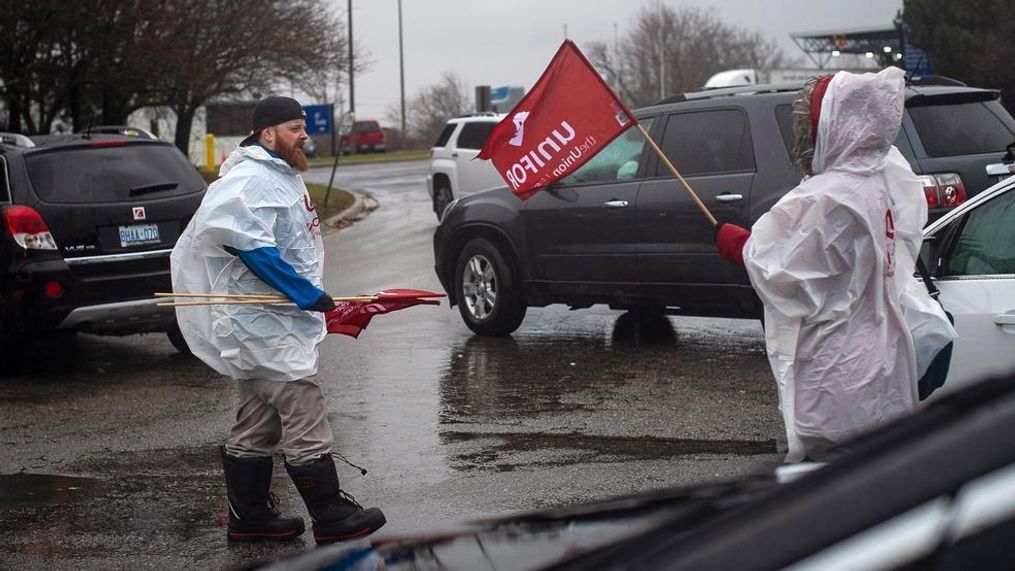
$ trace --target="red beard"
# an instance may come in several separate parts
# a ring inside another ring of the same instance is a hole
[[[296,142],[291,146],[286,146],[280,139],[276,151],[279,156],[294,169],[301,172],[308,170],[309,166],[307,159],[304,153],[300,142]]]

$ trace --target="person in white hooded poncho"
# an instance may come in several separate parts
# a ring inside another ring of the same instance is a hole
[[[914,286],[914,265],[926,212],[921,189],[911,169],[892,144],[900,128],[904,105],[904,72],[894,67],[876,73],[860,75],[842,72],[809,83],[794,106],[797,162],[806,178],[756,222],[750,231],[724,223],[716,235],[721,256],[730,261],[744,264],[754,288],[764,304],[766,347],[778,388],[788,444],[787,462],[826,459],[829,450],[868,430],[915,410],[919,368],[904,311],[906,290]],[[805,148],[808,138],[813,146],[813,157]]]
[[[341,489],[331,452],[333,438],[324,393],[318,379],[318,345],[326,336],[324,313],[336,306],[322,287],[324,249],[318,215],[298,171],[308,168],[301,148],[307,139],[304,110],[296,100],[273,96],[261,100],[254,109],[253,131],[222,165],[219,180],[211,184],[197,212],[182,234],[171,256],[171,274],[175,293],[285,295],[293,305],[212,305],[176,308],[180,329],[193,353],[218,372],[233,378],[239,397],[234,426],[221,451],[229,504],[228,541],[290,540],[304,532],[302,518],[281,516],[271,499],[272,455],[281,449],[287,470],[311,514],[316,543],[342,541],[372,533],[386,522],[378,508],[364,509]]]

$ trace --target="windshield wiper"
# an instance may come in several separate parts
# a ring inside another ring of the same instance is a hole
[[[170,182],[166,183],[157,183],[153,184],[136,186],[129,189],[129,196],[134,196],[151,193],[172,190],[178,187],[178,183],[174,182]]]

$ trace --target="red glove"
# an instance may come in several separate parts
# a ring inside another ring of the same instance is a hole
[[[734,224],[729,223],[725,223],[721,225],[716,233],[715,240],[720,256],[726,261],[736,265],[743,266],[743,249],[746,242],[751,234],[749,230]]]

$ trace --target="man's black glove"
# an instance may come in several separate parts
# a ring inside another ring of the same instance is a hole
[[[333,309],[336,307],[335,302],[329,294],[323,293],[313,305],[307,308],[308,311],[315,311],[324,313]]]

